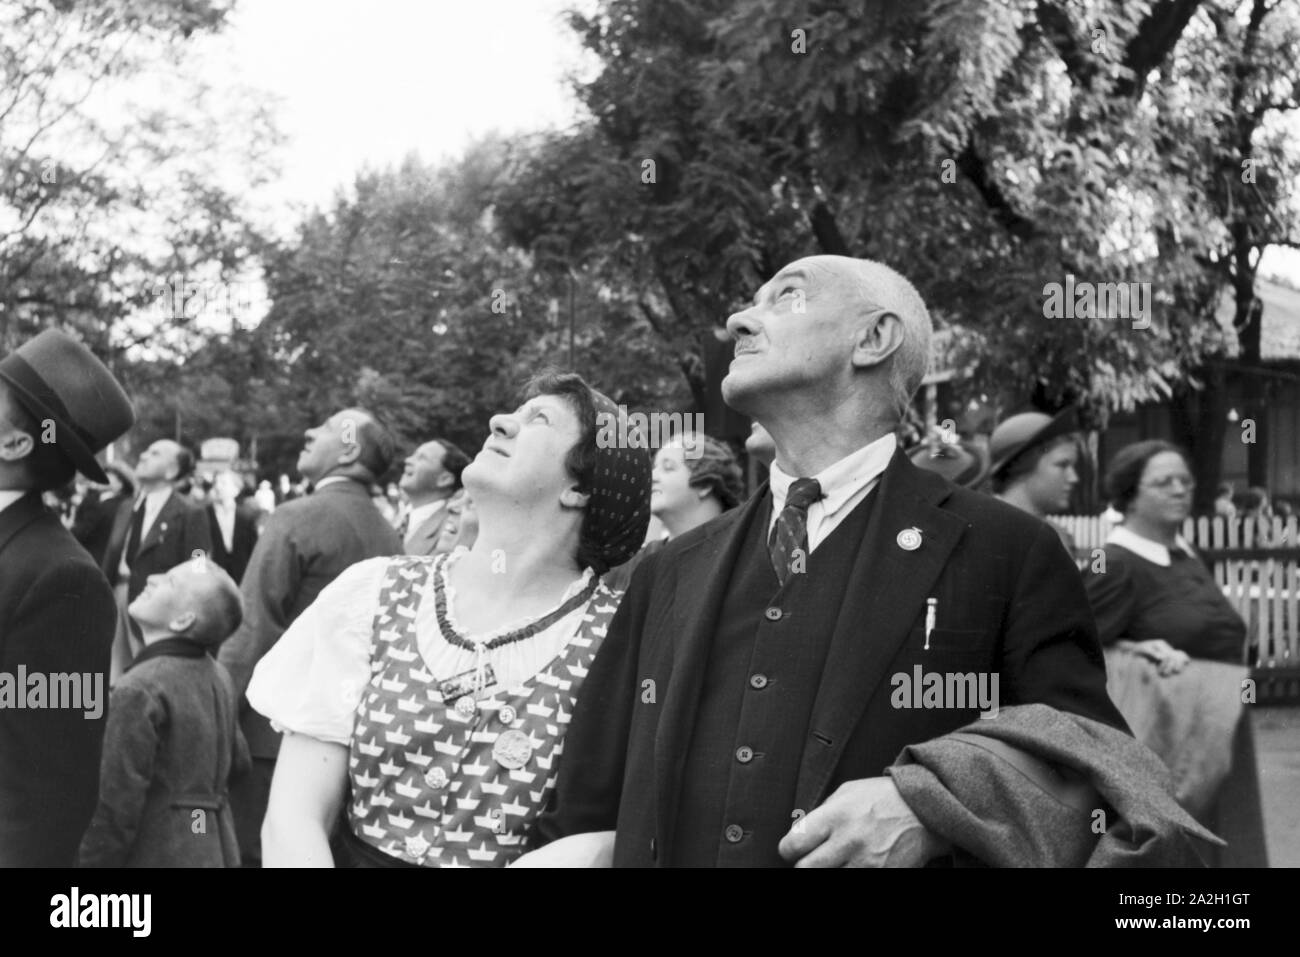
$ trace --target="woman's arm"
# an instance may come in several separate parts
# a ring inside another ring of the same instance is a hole
[[[346,789],[348,749],[338,744],[324,742],[305,735],[285,733],[278,756],[266,815],[261,830],[263,865],[267,867],[333,867],[333,861],[329,846],[329,833],[341,808]]]

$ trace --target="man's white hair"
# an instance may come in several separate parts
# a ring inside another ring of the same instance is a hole
[[[896,413],[900,419],[904,417],[928,370],[933,324],[922,298],[911,282],[889,266],[872,260],[854,259],[854,279],[864,306],[873,311],[882,309],[897,315],[902,323],[903,341],[890,359],[889,378]]]

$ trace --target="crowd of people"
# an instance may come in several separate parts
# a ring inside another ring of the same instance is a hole
[[[836,865],[1189,863],[1215,843],[1204,802],[1180,805],[1156,739],[1133,739],[1134,718],[1108,695],[1106,654],[1122,648],[1171,679],[1193,659],[1240,663],[1246,630],[1178,531],[1193,491],[1185,457],[1166,443],[1138,443],[1115,456],[1106,485],[1121,520],[1107,546],[1105,571],[1080,575],[1064,533],[1041,519],[1066,507],[1082,451],[1073,414],[1021,413],[998,425],[987,461],[955,444],[904,451],[897,434],[929,361],[930,317],[918,292],[892,268],[864,260],[816,256],[787,266],[726,324],[737,351],[723,387],[727,403],[755,419],[745,450],[769,469],[768,481],[747,498],[737,455],[715,438],[679,437],[654,450],[600,442],[597,422],[618,407],[576,374],[543,373],[524,385],[518,407],[491,417],[476,455],[433,435],[407,453],[399,482],[378,492],[399,454],[393,437],[372,410],[344,408],[308,430],[296,465],[304,488],[273,503],[229,468],[195,482],[193,453],[170,439],[150,443],[130,471],[94,457],[133,426],[129,401],[105,368],[70,336],[48,330],[0,361],[0,638],[4,670],[109,674],[112,688],[106,712],[95,720],[54,710],[0,710],[0,864],[114,866]],[[891,677],[916,673],[996,675],[998,721],[983,721],[974,700],[913,709],[890,694]],[[66,486],[76,470],[94,485],[46,507],[40,497]],[[1052,791],[1061,770],[1076,783],[1069,801]],[[1104,807],[1112,824],[1099,836],[1091,809]],[[981,750],[953,746],[959,735],[986,740]],[[56,441],[38,442],[44,420],[56,422]],[[806,292],[806,311],[790,308],[792,290]]]

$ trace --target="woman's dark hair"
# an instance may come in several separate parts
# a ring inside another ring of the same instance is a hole
[[[1104,485],[1106,495],[1112,507],[1122,515],[1137,495],[1139,483],[1149,461],[1157,455],[1169,452],[1177,454],[1187,463],[1189,458],[1180,447],[1165,440],[1154,439],[1134,443],[1124,447],[1117,453],[1107,469]]]
[[[564,399],[575,413],[580,431],[579,439],[566,455],[564,464],[568,473],[575,481],[580,492],[590,493],[594,484],[597,446],[597,415],[591,387],[577,374],[545,371],[534,376],[524,385],[521,395],[523,402],[542,395],[553,395]],[[593,521],[592,513],[588,510],[584,514],[580,532],[576,561],[580,568],[590,567],[599,575],[609,570],[599,555],[600,551],[590,534]]]
[[[1016,455],[996,473],[990,477],[990,484],[994,494],[1000,494],[1020,479],[1034,472],[1042,458],[1055,449],[1063,445],[1071,445],[1078,449],[1080,445],[1076,432],[1063,435],[1059,435],[1045,441],[1030,446]]]
[[[743,475],[734,455],[727,445],[709,436],[696,435],[692,441],[697,444],[698,455],[684,454],[687,470],[692,474],[688,485],[698,488],[709,488],[721,504],[724,511],[736,507],[743,498]],[[687,449],[687,443],[683,442],[683,449]]]

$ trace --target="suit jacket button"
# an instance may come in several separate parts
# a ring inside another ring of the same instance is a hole
[[[649,848],[652,861],[653,860],[657,860],[657,848],[656,839],[652,837],[649,843]]]
[[[724,834],[725,839],[730,843],[739,843],[744,838],[744,830],[738,825],[733,824],[726,827]]]
[[[764,674],[756,674],[751,676],[750,681],[751,687],[757,690],[760,690],[766,687],[769,679]]]
[[[782,612],[780,608],[770,607],[765,610],[765,617],[770,621],[779,621],[782,616]]]
[[[754,758],[754,753],[752,749],[746,746],[741,746],[735,753],[736,759],[743,764],[749,763]]]

